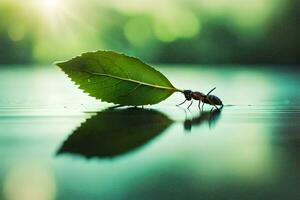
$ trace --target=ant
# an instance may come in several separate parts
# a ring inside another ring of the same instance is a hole
[[[204,104],[208,104],[213,106],[218,110],[220,109],[216,106],[218,105],[222,106],[219,108],[222,109],[223,108],[223,104],[221,100],[216,96],[214,95],[210,95],[210,93],[214,91],[217,88],[215,87],[209,91],[206,95],[200,92],[194,91],[196,92],[194,92],[190,90],[183,90],[182,92],[184,95],[186,99],[181,103],[176,106],[179,106],[183,104],[187,101],[191,101],[191,102],[188,107],[188,109],[189,109],[193,102],[193,99],[199,101],[198,106],[199,109],[201,110],[203,110],[203,108]],[[201,109],[200,108],[201,102],[203,102],[202,107]]]

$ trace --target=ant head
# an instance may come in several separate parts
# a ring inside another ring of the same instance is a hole
[[[185,97],[187,100],[191,100],[192,98],[192,93],[194,93],[190,90],[184,90],[183,93]]]

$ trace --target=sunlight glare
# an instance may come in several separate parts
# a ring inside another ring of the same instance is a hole
[[[46,8],[53,9],[57,7],[58,5],[58,0],[44,0],[44,4]]]
[[[57,0],[38,0],[40,1],[35,1],[37,2],[36,5],[37,8],[45,18],[45,19],[49,20],[50,19],[56,19],[53,21],[57,21],[57,17],[58,13],[62,12],[62,6],[63,6],[61,1]]]

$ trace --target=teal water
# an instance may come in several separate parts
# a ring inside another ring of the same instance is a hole
[[[197,90],[205,93],[216,86],[214,94],[221,98],[225,105],[221,112],[210,113],[210,107],[205,105],[205,112],[200,113],[195,102],[190,111],[185,109],[188,104],[178,107],[174,106],[184,100],[182,94],[175,94],[160,104],[138,109],[126,108],[114,110],[106,110],[113,104],[101,103],[78,90],[59,69],[53,66],[4,66],[0,68],[0,199],[13,200],[24,200],[125,199],[289,199],[300,199],[300,173],[300,117],[299,70],[290,70],[284,67],[276,68],[265,67],[255,68],[251,66],[179,66],[162,66],[158,69],[165,74],[176,87]]]

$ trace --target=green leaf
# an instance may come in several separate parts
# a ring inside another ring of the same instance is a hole
[[[88,158],[93,157],[101,158],[118,156],[135,150],[143,146],[159,135],[171,125],[173,121],[163,114],[155,110],[149,110],[137,108],[129,108],[125,109],[108,109],[98,113],[97,115],[93,116],[84,123],[72,133],[62,145],[56,154],[70,153],[73,154],[77,154]]]
[[[173,86],[165,76],[153,68],[136,58],[110,51],[99,51],[93,52],[85,53],[68,61],[56,63],[84,92],[88,93],[92,96],[103,101],[124,105],[140,105],[155,104],[160,102],[168,97],[176,91],[181,91]]]

